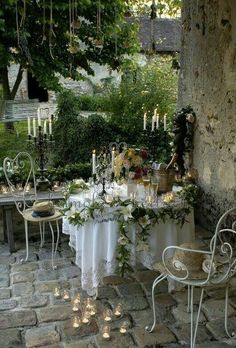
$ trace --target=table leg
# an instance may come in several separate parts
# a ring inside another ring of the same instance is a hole
[[[14,235],[13,230],[13,226],[12,213],[13,207],[11,206],[5,206],[3,210],[3,214],[4,230],[4,235],[6,235],[8,244],[9,246],[9,250],[10,252],[14,252],[15,250]]]

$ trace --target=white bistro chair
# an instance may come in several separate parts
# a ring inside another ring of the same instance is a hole
[[[14,202],[18,211],[22,216],[24,220],[26,247],[26,252],[25,263],[28,259],[29,250],[28,235],[28,222],[39,224],[40,237],[41,239],[40,247],[42,247],[44,243],[45,226],[48,222],[52,235],[52,268],[55,268],[54,261],[57,250],[59,239],[59,222],[62,218],[62,214],[59,208],[55,206],[51,206],[51,212],[43,214],[40,216],[36,214],[34,207],[39,206],[47,206],[47,202],[44,204],[38,200],[34,167],[33,161],[30,155],[26,152],[22,152],[12,159],[8,157],[4,159],[3,166],[4,173],[9,187],[10,192],[14,200]],[[26,175],[24,186],[17,189],[13,183],[11,178],[18,172],[23,171]],[[56,244],[55,242],[53,224],[51,223],[55,223],[57,235],[56,236]],[[48,206],[52,205],[52,201],[48,200]]]
[[[187,244],[180,246],[170,246],[165,248],[162,255],[162,262],[155,264],[153,268],[161,273],[154,281],[152,288],[152,298],[154,321],[152,327],[146,327],[146,331],[151,333],[154,329],[156,324],[155,303],[155,287],[163,280],[167,278],[178,282],[188,287],[188,305],[187,310],[191,316],[191,324],[190,347],[194,348],[195,344],[204,291],[207,286],[216,286],[221,284],[225,284],[225,330],[228,337],[234,336],[234,333],[230,334],[228,328],[228,298],[230,278],[236,274],[236,257],[235,252],[236,230],[236,207],[234,207],[224,213],[219,220],[216,227],[215,232],[210,242],[209,250],[203,250],[195,249],[193,244]],[[200,287],[201,291],[196,321],[194,327],[193,312],[193,297],[194,287]],[[171,259],[168,255],[170,251],[172,255]]]

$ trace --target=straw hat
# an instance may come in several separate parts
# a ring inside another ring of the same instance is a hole
[[[193,249],[195,250],[199,250],[199,244],[193,243],[185,243],[181,245],[180,244],[180,248],[184,248],[190,250],[190,251],[183,250],[179,249],[176,249],[173,257],[165,260],[165,264],[158,262],[153,268],[163,273],[168,273],[167,270],[177,278],[182,278],[186,277],[187,273],[185,269],[187,269],[189,273],[187,279],[202,279],[207,278],[207,274],[202,269],[202,265],[205,258],[204,254],[191,251]]]
[[[32,216],[35,217],[45,217],[52,216],[54,213],[54,209],[53,202],[51,201],[35,201],[32,207]]]

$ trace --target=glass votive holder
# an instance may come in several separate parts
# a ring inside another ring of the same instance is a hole
[[[146,198],[146,202],[148,205],[152,205],[154,203],[154,199],[155,200],[153,195],[147,195]]]
[[[103,313],[103,317],[105,322],[111,322],[112,320],[112,311],[109,309],[105,309]]]
[[[128,330],[129,327],[129,323],[126,321],[122,322],[122,323],[120,327],[120,330],[119,330],[121,334],[126,334]]]
[[[81,319],[79,317],[75,316],[72,321],[72,324],[73,328],[77,328],[81,326]]]
[[[27,184],[25,188],[25,192],[27,193],[30,192],[31,188],[31,184]]]
[[[60,298],[61,297],[61,293],[60,288],[56,287],[55,288],[53,294],[55,298]]]
[[[54,183],[53,181],[53,189],[54,191],[58,190],[60,186],[60,182],[59,181],[55,181]]]
[[[17,191],[22,191],[23,189],[23,187],[21,183],[17,184],[16,187]]]
[[[62,296],[65,301],[69,301],[70,299],[70,295],[68,290],[64,290],[63,292],[63,296]]]
[[[111,336],[110,331],[110,327],[107,325],[106,325],[102,327],[102,332],[101,330],[102,338],[105,340],[110,340]]]
[[[81,298],[80,294],[77,294],[74,299],[73,301],[74,303],[79,305],[81,302]]]
[[[78,312],[79,310],[79,303],[75,301],[77,300],[73,300],[72,303],[72,308],[73,312]]]
[[[122,315],[122,306],[119,302],[115,307],[113,312],[116,318],[117,317],[121,317]]]
[[[91,315],[89,310],[85,309],[82,313],[82,323],[87,324],[90,322]]]
[[[4,185],[3,184],[1,190],[3,194],[7,194],[9,191],[8,192],[8,187]]]

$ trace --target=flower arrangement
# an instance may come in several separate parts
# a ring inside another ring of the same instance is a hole
[[[90,186],[88,182],[87,184],[83,179],[74,179],[73,181],[69,183],[65,189],[64,194],[65,199],[67,199],[68,198],[70,194],[75,194],[80,193],[84,191],[89,190]]]
[[[148,170],[148,163],[147,165],[148,154],[146,150],[142,149],[140,149],[128,148],[117,156],[116,155],[115,162],[115,177],[120,177],[122,173],[122,171],[129,171],[129,173],[133,172],[133,176],[132,179],[139,179],[143,176],[141,175],[146,175]]]

